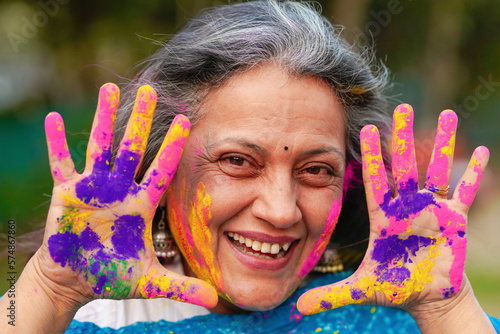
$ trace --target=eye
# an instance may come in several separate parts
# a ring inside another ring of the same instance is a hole
[[[228,155],[230,154],[222,156],[219,160],[219,165],[223,172],[231,176],[238,177],[251,177],[256,175],[259,171],[257,166],[251,158],[238,155]]]
[[[328,186],[334,183],[336,176],[334,169],[330,166],[324,165],[315,165],[311,166],[307,166],[298,171],[298,178],[304,182],[313,186],[319,187],[323,187]]]
[[[243,166],[245,162],[245,160],[243,158],[239,157],[230,157],[226,160],[231,164],[239,166]]]

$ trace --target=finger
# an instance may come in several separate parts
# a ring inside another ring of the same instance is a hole
[[[84,172],[89,173],[93,170],[99,170],[109,173],[112,153],[112,147],[113,133],[117,107],[118,107],[120,92],[118,87],[110,82],[101,87],[99,93],[99,97],[97,109],[94,119],[87,149],[86,167]]]
[[[473,201],[481,180],[489,159],[489,150],[483,146],[479,146],[474,152],[466,170],[459,182],[452,199],[466,205],[466,212],[473,202]]]
[[[440,115],[438,123],[438,128],[433,151],[426,175],[426,186],[430,186],[439,189],[444,189],[448,187],[451,176],[456,133],[457,121],[457,115],[451,110],[445,110]]]
[[[119,151],[113,169],[113,174],[118,174],[120,179],[127,180],[134,179],[135,174],[142,159],[147,143],[157,99],[156,93],[151,86],[147,85],[139,88],[134,107],[127,126],[124,137],[121,141]]]
[[[158,267],[152,270],[146,275],[142,275],[138,282],[139,291],[144,298],[160,298],[162,297],[198,305],[209,308],[214,308],[217,304],[218,298],[216,290],[209,284],[199,279],[182,276],[167,270],[159,265]]]
[[[411,106],[407,104],[397,106],[394,112],[393,127],[393,141],[392,146],[393,150],[392,155],[392,169],[394,179],[398,193],[412,193],[418,191],[418,173],[416,163],[413,130],[413,110]]]
[[[153,206],[156,206],[159,201],[161,196],[168,186],[177,168],[178,163],[182,154],[182,151],[190,130],[190,124],[188,118],[182,115],[177,115],[174,119],[167,134],[157,155],[144,177],[143,185],[145,185],[148,196]]]
[[[63,119],[57,112],[50,112],[45,119],[45,128],[49,157],[49,161],[51,172],[54,182],[54,186],[65,182],[73,177],[76,173],[73,161],[72,161],[66,140]]]
[[[379,133],[376,127],[372,125],[367,125],[362,130],[360,134],[362,159],[363,165],[363,178],[369,212],[375,211],[385,202],[391,200],[391,192],[389,186],[381,151]]]
[[[374,289],[371,288],[372,284],[367,277],[351,285],[349,283],[353,276],[349,278],[337,283],[316,288],[310,290],[301,295],[297,302],[297,309],[303,314],[307,315],[314,314],[333,309],[343,306],[353,304],[360,304],[367,301],[374,293]]]

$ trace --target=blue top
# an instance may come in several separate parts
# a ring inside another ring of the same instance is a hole
[[[351,333],[420,333],[415,321],[406,311],[400,309],[380,306],[350,305],[313,315],[304,316],[297,311],[296,304],[297,300],[301,294],[312,288],[333,283],[348,277],[352,272],[342,272],[334,274],[329,274],[314,280],[304,287],[296,291],[280,306],[272,310],[261,312],[254,312],[247,314],[229,315],[212,313],[208,315],[194,317],[177,322],[168,322],[163,320],[156,322],[139,322],[119,329],[101,328],[92,323],[73,321],[66,333],[216,333],[280,333],[332,333],[336,334]],[[500,319],[490,318],[496,330],[500,332]]]

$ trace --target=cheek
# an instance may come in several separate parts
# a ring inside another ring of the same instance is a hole
[[[298,276],[302,278],[308,274],[314,267],[317,263],[321,257],[333,233],[337,223],[341,208],[342,198],[334,200],[328,215],[326,219],[326,223],[322,229],[318,228],[310,232],[316,240],[316,236],[321,230],[321,233],[318,238],[313,249],[309,254],[305,260],[299,272]]]
[[[212,217],[210,208],[211,204],[211,197],[206,193],[204,184],[200,182],[194,192],[190,193],[185,186],[180,188],[180,190],[174,194],[173,190],[168,190],[168,216],[170,229],[178,246],[187,262],[198,278],[202,279],[222,291],[224,291],[220,271],[216,265],[212,248],[213,241],[209,226]]]

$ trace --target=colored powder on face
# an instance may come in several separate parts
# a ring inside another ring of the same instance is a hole
[[[185,196],[189,191],[183,179],[180,189],[184,189],[183,193],[176,196],[170,191],[168,192],[170,205],[169,209],[169,221],[174,238],[179,246],[181,251],[192,270],[194,271],[197,277],[215,286],[224,298],[229,298],[224,293],[224,287],[221,273],[212,250],[212,236],[209,226],[212,217],[210,208],[211,204],[211,198],[205,190],[205,185],[200,182],[197,186],[194,199],[186,199]]]
[[[408,218],[412,215],[417,214],[427,207],[432,204],[436,204],[432,193],[418,193],[418,185],[417,181],[413,179],[409,179],[407,183],[402,185],[399,191],[399,196],[391,201],[391,192],[387,192],[384,198],[384,202],[380,205],[385,214],[389,218],[394,217],[398,222]]]
[[[354,187],[362,183],[361,177],[360,179],[358,175],[360,175],[355,171],[360,171],[361,169],[361,164],[356,161],[352,160],[347,163],[346,169],[344,175],[343,185],[342,198],[346,198],[345,197],[349,189]]]
[[[116,220],[114,226],[114,233],[111,238],[116,254],[119,255],[123,258],[134,258],[139,259],[139,256],[138,252],[145,249],[144,244],[143,237],[145,226],[144,219],[138,215],[122,215]]]
[[[318,240],[313,250],[305,261],[299,272],[298,277],[303,277],[309,273],[314,267],[319,260],[325,249],[336,226],[340,212],[342,199],[338,200],[335,200],[332,204],[331,210],[330,210],[325,227]]]
[[[210,209],[211,202],[211,198],[208,193],[205,192],[205,186],[201,181],[198,185],[196,194],[196,202],[192,204],[189,220],[194,243],[205,264],[202,268],[202,272],[206,272],[201,277],[210,277],[210,279],[221,292],[224,292],[222,276],[218,267],[216,264],[214,254],[212,250],[212,235],[209,226],[210,221],[212,217]]]
[[[138,154],[127,151],[121,151],[121,153],[115,162],[115,170],[111,175],[109,169],[109,163],[111,160],[111,148],[104,151],[100,157],[95,160],[92,173],[87,177],[76,184],[76,191],[77,197],[87,204],[91,203],[98,206],[101,204],[109,204],[118,201],[122,201],[130,194],[134,195],[139,191],[140,187],[134,181],[135,170],[140,158]]]

